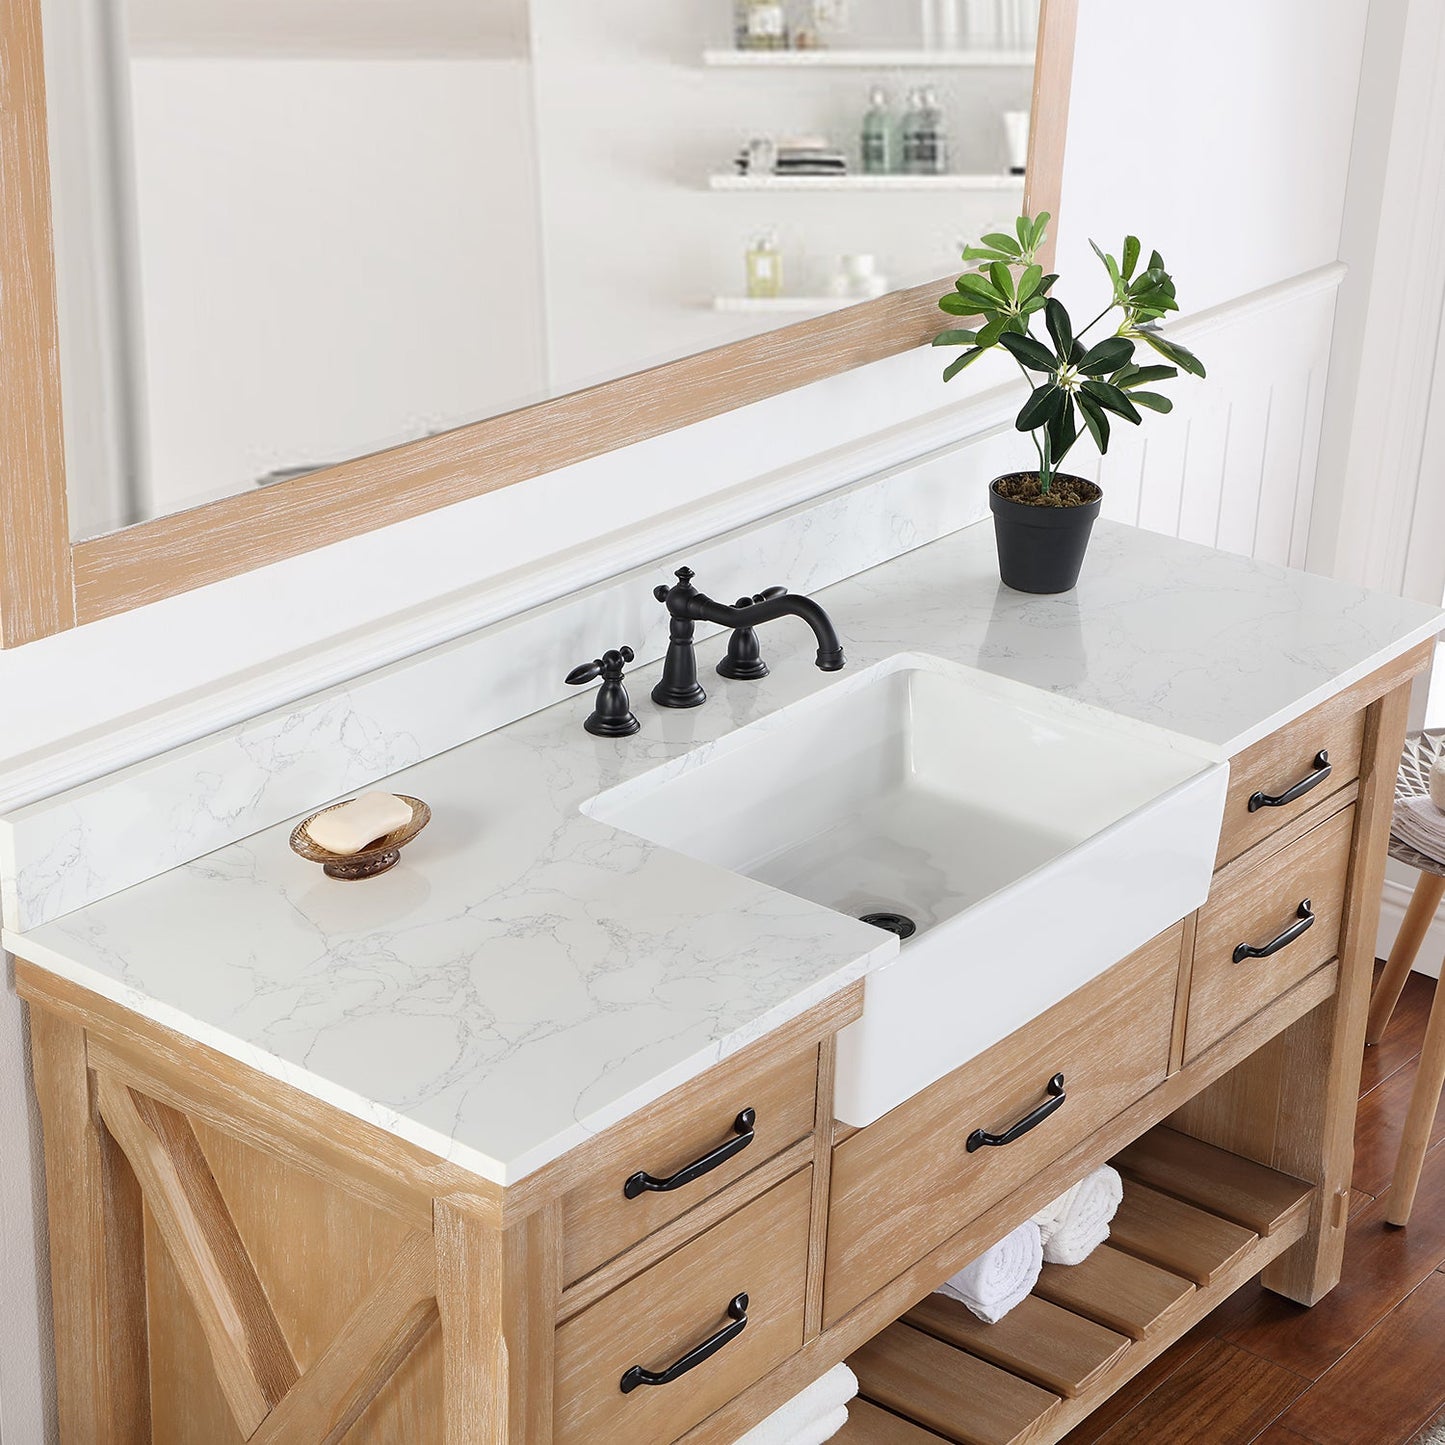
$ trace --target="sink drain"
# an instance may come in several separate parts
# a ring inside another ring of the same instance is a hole
[[[911,937],[916,931],[916,924],[910,917],[899,913],[883,911],[861,915],[861,921],[895,934],[902,940]]]

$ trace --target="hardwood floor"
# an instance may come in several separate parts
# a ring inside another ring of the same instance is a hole
[[[1439,1112],[1409,1228],[1394,1229],[1384,1221],[1387,1193],[1435,985],[1419,975],[1411,975],[1384,1040],[1366,1053],[1362,1077],[1349,1240],[1342,1283],[1312,1310],[1293,1305],[1251,1283],[1239,1291],[1064,1439],[1066,1445],[1365,1445],[1409,1445],[1428,1425],[1445,1425],[1445,1109]]]

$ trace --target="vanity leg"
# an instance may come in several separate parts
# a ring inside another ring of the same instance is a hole
[[[144,1445],[151,1440],[142,1199],[127,1160],[100,1122],[83,1029],[37,1007],[30,1010],[33,1071],[43,1123],[61,1441],[66,1445]]]
[[[446,1445],[551,1445],[553,1343],[560,1288],[560,1206],[554,1202],[512,1223],[498,1225],[493,1211],[464,1201],[437,1200],[434,1208],[438,1304],[443,1338]]]

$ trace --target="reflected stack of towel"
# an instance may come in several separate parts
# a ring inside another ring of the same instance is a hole
[[[984,1323],[996,1324],[1029,1295],[1037,1284],[1044,1262],[1069,1266],[1080,1264],[1109,1237],[1109,1226],[1122,1200],[1122,1182],[1116,1170],[1106,1165],[1091,1173],[948,1280],[938,1291],[959,1301]]]
[[[840,1363],[737,1441],[737,1445],[822,1445],[844,1428],[848,1419],[847,1405],[858,1393],[858,1380],[849,1367]]]

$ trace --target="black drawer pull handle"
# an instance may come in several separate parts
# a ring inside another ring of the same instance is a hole
[[[742,1292],[730,1301],[726,1311],[732,1322],[682,1356],[664,1371],[654,1372],[637,1365],[629,1368],[621,1377],[619,1390],[626,1395],[641,1385],[659,1386],[671,1383],[708,1359],[742,1333],[748,1322],[747,1312],[750,1298]]]
[[[1264,807],[1282,807],[1292,803],[1327,779],[1332,771],[1328,751],[1322,749],[1317,754],[1312,765],[1314,770],[1277,797],[1257,791],[1251,795],[1248,801],[1248,812],[1253,813]]]
[[[1262,948],[1243,943],[1237,945],[1231,957],[1236,964],[1249,959],[1267,958],[1294,942],[1312,927],[1316,919],[1310,899],[1305,899],[1298,905],[1297,920]]]
[[[972,1153],[982,1147],[1000,1147],[1010,1144],[1039,1125],[1066,1102],[1064,1073],[1057,1073],[1048,1083],[1046,1090],[1050,1097],[1001,1134],[992,1134],[980,1128],[970,1134],[966,1142],[966,1151]]]
[[[669,1192],[690,1183],[717,1168],[735,1156],[752,1143],[755,1136],[756,1115],[754,1108],[748,1107],[740,1112],[734,1122],[736,1136],[714,1150],[689,1164],[668,1178],[659,1179],[643,1171],[636,1172],[625,1181],[623,1191],[626,1198],[633,1199],[647,1192]]]

